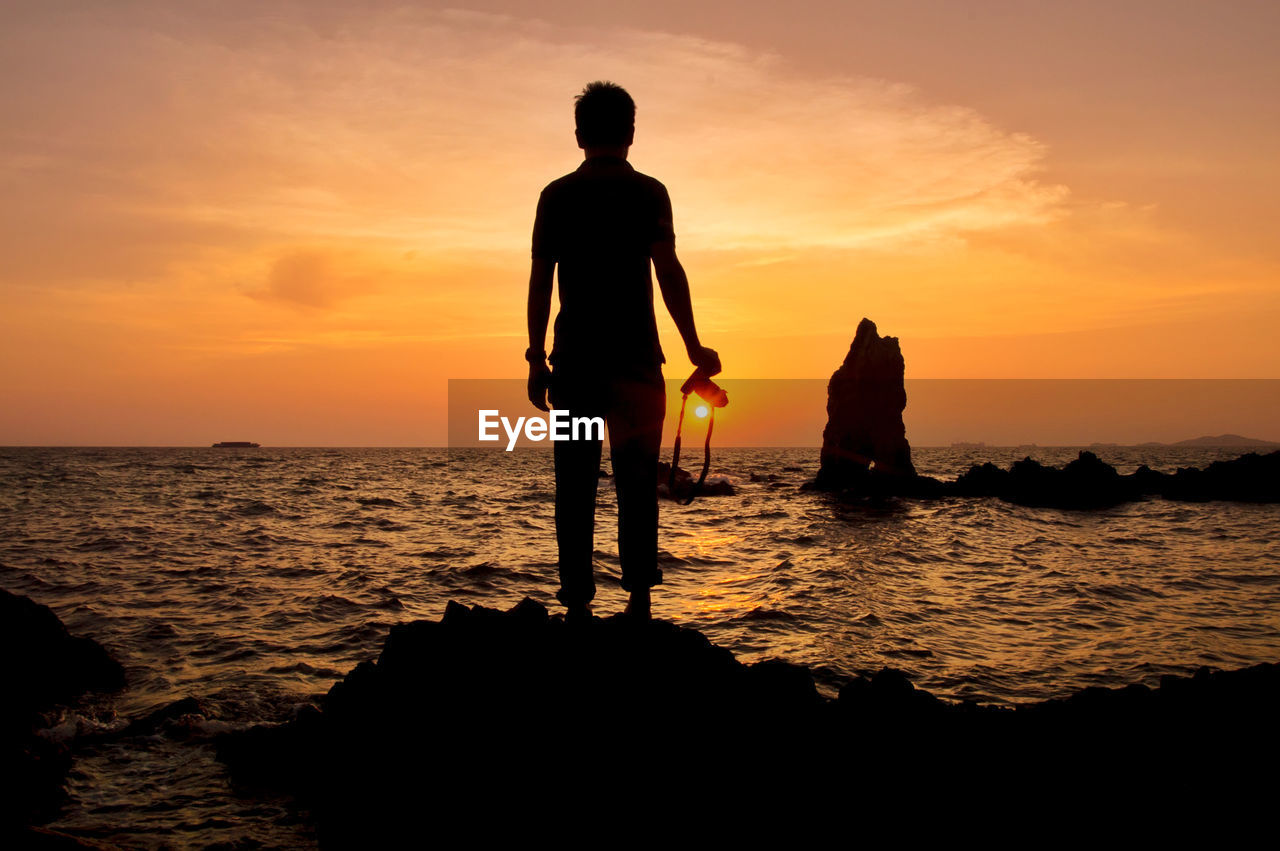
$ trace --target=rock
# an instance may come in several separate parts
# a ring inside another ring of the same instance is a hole
[[[1077,458],[1060,470],[1025,457],[1005,471],[989,463],[974,467],[951,483],[942,483],[936,494],[918,485],[923,477],[897,487],[899,495],[924,496],[938,495],[995,497],[1023,505],[1077,509],[1096,509],[1153,496],[1183,501],[1232,500],[1256,502],[1280,502],[1280,450],[1261,457],[1254,452],[1230,461],[1213,462],[1206,469],[1182,468],[1172,475],[1154,471],[1144,465],[1131,474],[1122,475],[1091,452],[1082,450]]]
[[[872,479],[910,479],[916,477],[902,417],[906,404],[904,381],[904,361],[896,338],[879,336],[874,322],[864,317],[859,325],[848,354],[829,382],[827,407],[828,419],[823,435],[822,463],[814,486],[826,490],[872,490]]]
[[[1062,699],[1051,700],[1018,708],[1019,714],[1042,722],[1068,720],[1074,722],[1091,721],[1110,726],[1121,721],[1145,728],[1181,730],[1188,734],[1197,729],[1230,738],[1255,738],[1259,745],[1275,743],[1277,736],[1273,721],[1280,713],[1280,664],[1264,663],[1242,669],[1225,671],[1202,667],[1192,676],[1165,675],[1155,689],[1136,684],[1120,688],[1087,688]]]
[[[677,468],[674,483],[671,476],[671,465],[663,461],[658,461],[658,494],[660,498],[679,500],[687,499],[694,489],[697,480],[690,472],[682,468]],[[736,491],[728,477],[721,475],[709,475],[695,495],[698,497],[735,495]]]
[[[737,760],[759,768],[776,759],[792,759],[810,749],[780,744],[811,732],[810,719],[824,703],[807,668],[776,661],[745,665],[695,631],[663,621],[637,622],[619,616],[568,624],[527,599],[507,612],[451,602],[440,622],[419,621],[393,627],[376,662],[362,662],[330,690],[318,712],[305,713],[281,726],[256,728],[222,738],[218,752],[239,781],[276,784],[301,795],[321,818],[329,842],[365,833],[369,825],[393,823],[406,796],[413,817],[456,818],[473,806],[493,808],[488,790],[506,790],[504,809],[535,801],[627,800],[660,776],[664,797],[688,783],[701,786],[681,765],[715,765]]]
[[[125,685],[124,669],[101,645],[89,638],[72,636],[51,609],[23,596],[0,590],[0,669],[5,679],[5,697],[0,702],[0,809],[0,829],[52,817],[63,799],[62,783],[72,761],[66,746],[37,734],[43,723],[41,713],[91,690],[115,690]]]
[[[871,717],[901,719],[934,716],[950,711],[950,706],[933,695],[916,689],[903,672],[894,669],[883,668],[870,678],[858,677],[844,685],[840,691],[838,701],[841,710],[853,724]]]
[[[1029,458],[1014,463],[1007,476],[1000,480],[1001,486],[996,495],[1009,501],[1024,505],[1081,509],[1105,507],[1139,498],[1143,495],[1131,482],[1121,477],[1115,469],[1102,461],[1092,452],[1083,451],[1062,469],[1045,466]]]
[[[9,726],[0,731],[0,838],[9,830],[34,822],[47,821],[55,816],[66,798],[63,786],[67,772],[71,769],[71,753],[66,745],[38,735],[29,727],[15,729]]]
[[[1206,469],[1182,468],[1162,482],[1161,492],[1166,498],[1187,501],[1228,500],[1255,502],[1280,502],[1280,450],[1263,455],[1252,452],[1233,460],[1212,462]]]
[[[1008,491],[1010,472],[998,467],[990,462],[972,466],[969,471],[959,476],[953,485],[954,492],[959,495],[990,497],[999,497]]]
[[[362,662],[330,690],[321,708],[302,711],[291,721],[222,736],[217,750],[238,783],[278,787],[299,795],[318,819],[321,846],[359,846],[371,837],[420,836],[423,828],[486,823],[500,804],[503,821],[517,825],[573,807],[585,820],[600,812],[615,818],[618,802],[647,799],[661,789],[661,801],[740,806],[743,788],[771,804],[793,794],[810,810],[814,794],[846,798],[894,783],[914,782],[929,764],[956,770],[945,783],[984,772],[1041,790],[1045,781],[1104,786],[1111,776],[1098,766],[1120,759],[1122,784],[1201,776],[1218,783],[1222,773],[1197,775],[1202,757],[1267,766],[1279,751],[1273,720],[1280,711],[1280,664],[1162,679],[1159,688],[1086,689],[1065,699],[1011,708],[947,702],[913,685],[902,672],[887,668],[846,683],[835,701],[820,696],[808,668],[775,660],[746,665],[696,631],[663,621],[635,622],[620,616],[568,624],[528,598],[507,612],[450,602],[443,619],[394,625],[377,660]]]
[[[1153,495],[1184,501],[1231,500],[1258,502],[1280,502],[1280,450],[1263,456],[1253,452],[1231,461],[1212,462],[1205,470],[1185,468],[1170,476],[1142,467],[1125,477],[1088,450],[1062,469],[1046,466],[1028,457],[1005,471],[989,463],[974,467],[951,483],[916,475],[902,417],[906,402],[904,380],[905,364],[896,338],[879,336],[875,324],[865,317],[859,324],[850,350],[828,384],[827,423],[824,429],[820,473],[801,488],[838,492],[846,500],[879,500],[892,497],[933,498],[948,496],[994,497],[1029,506],[1081,509],[1103,508]]]
[[[211,716],[209,708],[196,697],[186,697],[162,705],[143,716],[133,720],[117,735],[126,736],[152,735],[167,728],[183,734],[199,722]]]
[[[734,495],[736,491],[728,477],[723,475],[710,476],[705,480],[701,489],[698,493],[698,496],[729,496]]]
[[[1262,456],[1252,452],[1232,461],[1215,461],[1205,469],[1183,468],[1171,476],[1143,467],[1125,477],[1088,450],[1062,469],[1046,466],[1028,457],[1005,470],[989,463],[974,467],[951,483],[916,475],[902,417],[906,404],[904,380],[905,364],[896,338],[879,336],[875,324],[865,317],[859,324],[850,350],[828,384],[827,423],[824,429],[820,473],[801,488],[838,492],[843,500],[876,501],[894,497],[929,499],[950,496],[994,497],[1029,506],[1095,510],[1154,495],[1181,501],[1232,500],[1254,502],[1280,502],[1280,450]]]
[[[49,607],[34,602],[28,597],[0,590],[0,666],[8,680],[10,697],[4,711],[34,712],[72,699],[89,690],[110,691],[125,685],[124,669],[93,639],[71,635]]]

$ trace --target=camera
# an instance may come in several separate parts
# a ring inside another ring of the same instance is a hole
[[[681,387],[681,393],[686,396],[693,392],[712,407],[725,407],[728,403],[727,393],[699,368],[687,379]]]

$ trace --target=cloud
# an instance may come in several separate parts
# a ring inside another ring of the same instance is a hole
[[[304,258],[276,260],[293,246],[336,239],[390,252],[413,249],[437,256],[524,252],[536,193],[549,179],[575,166],[570,100],[586,80],[608,77],[630,87],[640,106],[634,163],[664,180],[672,191],[682,243],[704,249],[777,251],[809,247],[894,247],[1055,218],[1066,190],[1037,181],[1045,147],[1032,138],[997,128],[971,109],[932,103],[908,87],[881,80],[799,75],[776,56],[683,35],[622,29],[563,29],[512,17],[407,8],[358,13],[327,5],[236,4],[182,7],[139,3],[73,13],[30,13],[0,36],[12,72],[0,84],[0,159],[9,188],[0,219],[23,223],[22,251],[57,266],[58,238],[70,210],[80,256],[100,255],[105,265],[86,277],[110,282],[116,257],[131,280],[162,280],[225,249],[273,271],[258,293],[319,307],[351,289]],[[175,237],[139,251],[120,252],[120,235],[152,229]],[[206,267],[209,278],[243,273],[220,262]]]
[[[246,291],[253,298],[282,301],[313,308],[328,308],[345,299],[374,291],[376,287],[374,278],[370,274],[344,270],[342,256],[320,250],[300,250],[283,255],[272,264],[264,288]]]

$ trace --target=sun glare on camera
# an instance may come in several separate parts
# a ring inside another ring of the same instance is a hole
[[[704,418],[708,416],[709,411],[706,405],[699,405],[695,410],[695,415],[700,418]]]

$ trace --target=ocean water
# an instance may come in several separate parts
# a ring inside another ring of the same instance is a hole
[[[527,595],[554,608],[555,554],[550,454],[544,450],[0,448],[0,586],[51,606],[70,628],[103,642],[126,666],[131,688],[78,706],[54,732],[68,738],[121,727],[126,719],[183,696],[199,697],[213,714],[190,741],[174,734],[80,748],[71,780],[72,802],[53,827],[142,847],[238,842],[297,847],[314,841],[307,823],[285,803],[233,790],[207,742],[207,733],[289,717],[360,661],[375,657],[391,623],[440,616],[449,599],[506,608]],[[817,472],[816,448],[718,450],[712,472],[729,477],[738,493],[662,507],[660,547],[666,582],[655,593],[655,615],[697,628],[747,662],[777,657],[809,666],[828,695],[854,674],[892,665],[942,697],[1000,703],[1042,700],[1092,685],[1117,686],[1210,666],[1233,668],[1280,657],[1280,506],[1150,500],[1089,512],[1019,507],[991,499],[900,500],[877,506],[849,505],[799,487]],[[1057,465],[1073,459],[1078,448],[915,449],[919,472],[949,479],[983,460],[1005,465],[1026,455]],[[596,541],[599,615],[622,609],[610,480],[602,479]],[[1126,473],[1143,463],[1167,471],[1240,455],[1233,449],[1108,447],[1093,450]],[[414,719],[387,719],[412,733]]]

